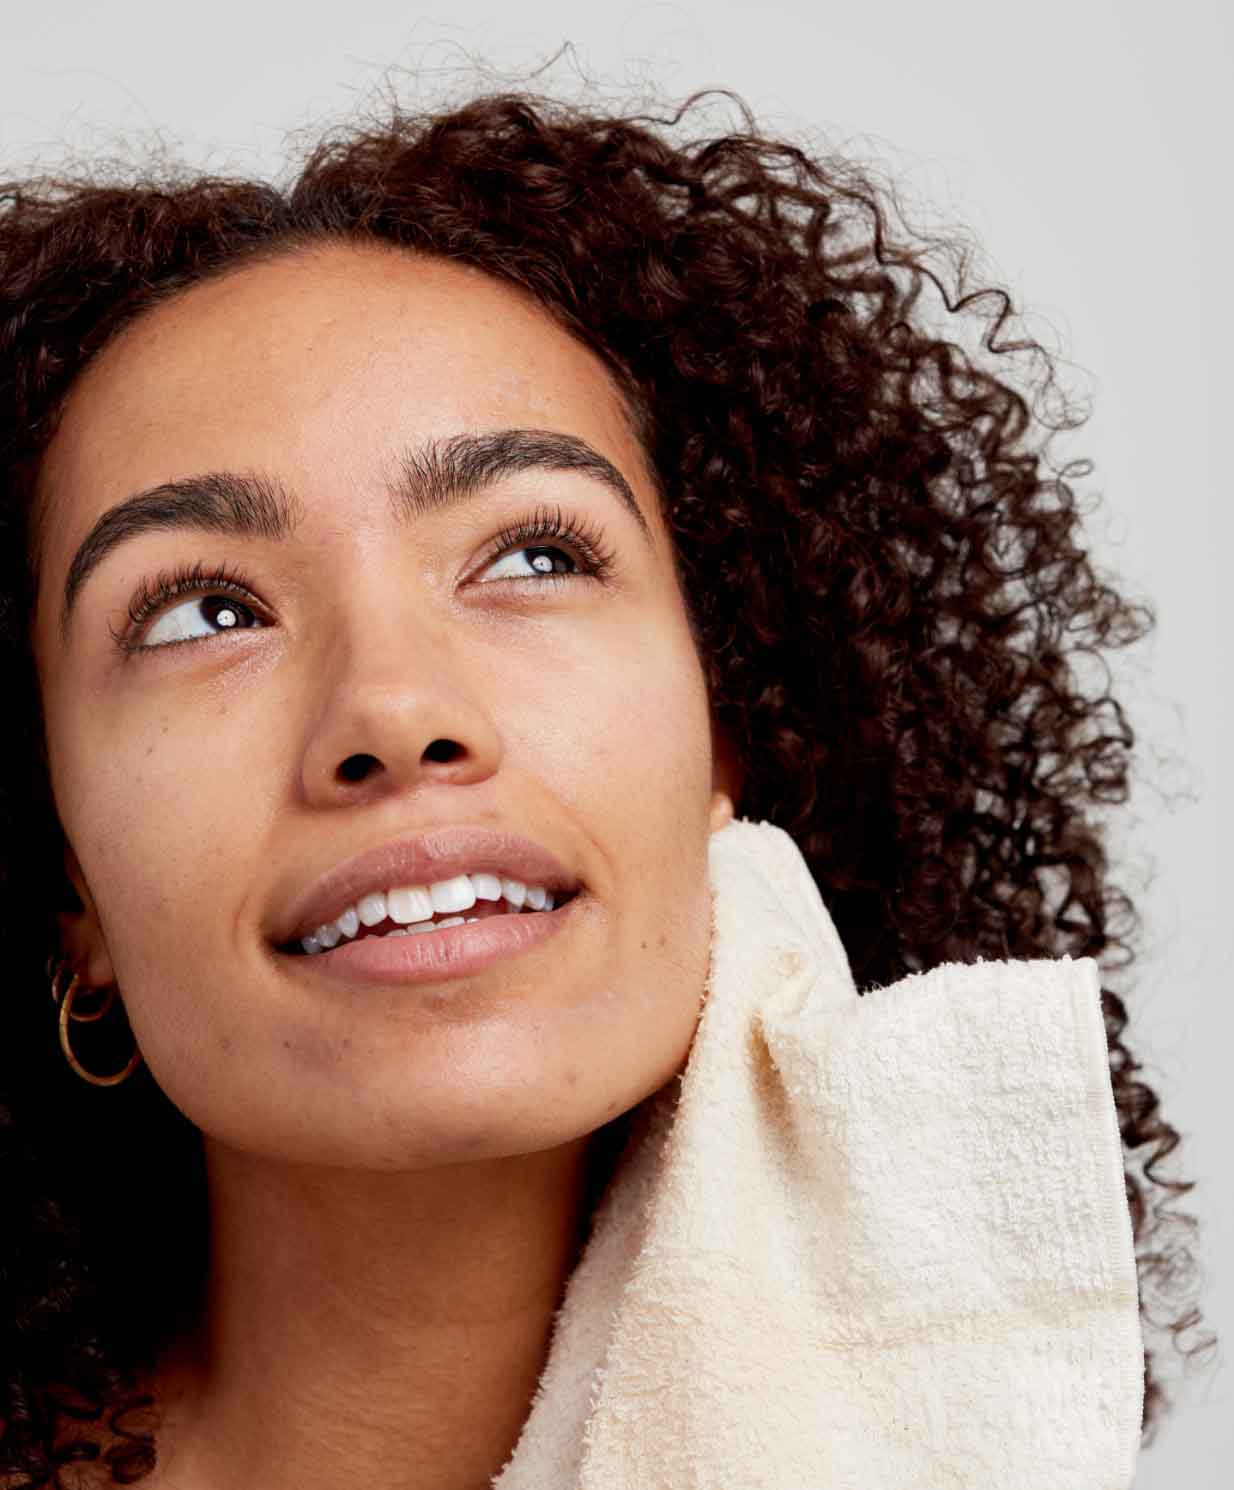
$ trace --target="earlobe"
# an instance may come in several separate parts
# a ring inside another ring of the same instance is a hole
[[[734,808],[732,800],[725,791],[717,791],[712,793],[712,803],[710,815],[710,829],[714,833],[731,821],[734,815]]]
[[[65,872],[81,903],[82,909],[56,911],[61,953],[81,976],[83,983],[90,987],[102,987],[115,983],[115,975],[107,950],[95,904],[74,851],[66,841],[64,859]]]
[[[736,751],[729,734],[716,728],[713,721],[712,734],[713,783],[711,814],[711,828],[713,832],[726,825],[734,817],[741,794],[744,780]]]

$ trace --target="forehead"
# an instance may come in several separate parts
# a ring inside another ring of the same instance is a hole
[[[108,507],[139,488],[216,467],[274,469],[299,488],[342,477],[353,483],[386,454],[413,439],[450,437],[461,431],[530,425],[581,435],[635,478],[640,456],[615,383],[599,359],[565,331],[529,295],[468,266],[378,246],[329,245],[241,268],[191,289],[143,314],[103,349],[76,384],[43,467],[41,486],[53,532],[67,544]]]

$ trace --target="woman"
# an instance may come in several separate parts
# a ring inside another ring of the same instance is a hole
[[[9,1030],[3,1047],[5,1472],[32,1487],[92,1459],[103,1483],[483,1485],[507,1466],[543,1377],[555,1319],[634,1128],[688,1066],[714,961],[712,883],[720,845],[775,823],[833,921],[856,986],[886,985],[953,962],[1100,957],[1126,945],[1088,804],[1123,798],[1131,734],[1116,703],[1083,695],[1068,665],[1065,630],[1107,647],[1138,640],[1148,621],[1092,576],[1067,484],[1044,478],[1024,397],[914,318],[926,262],[890,242],[877,192],[856,170],[748,132],[676,146],[660,121],[608,118],[525,97],[499,95],[424,119],[402,115],[321,143],[289,189],[212,179],[11,185],[0,224],[0,337],[9,691],[18,694],[8,782]],[[1124,1003],[1100,990],[1136,1243],[1155,1235],[1145,1185],[1191,1186],[1132,1172],[1134,1153],[1176,1144],[1123,1041]],[[1162,1396],[1145,1353],[1143,1429]]]

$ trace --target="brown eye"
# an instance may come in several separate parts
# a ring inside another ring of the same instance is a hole
[[[208,637],[229,629],[249,629],[256,618],[251,608],[230,595],[209,594],[191,598],[171,607],[160,616],[145,634],[142,643],[143,647],[155,647]],[[194,632],[188,628],[204,616],[208,624],[218,629]]]
[[[151,582],[143,581],[129,605],[129,627],[122,633],[111,632],[120,649],[131,654],[145,653],[189,641],[206,640],[228,629],[249,629],[258,616],[250,586],[243,575],[225,566],[208,571],[200,562],[171,572],[160,572]],[[199,620],[204,606],[208,624],[218,628],[194,634],[189,629],[193,624],[195,606]],[[142,628],[153,617],[158,618],[143,632]]]
[[[512,552],[525,551],[536,555],[530,561],[532,573],[500,575],[499,579],[527,579],[537,584],[543,579],[554,581],[573,579],[606,579],[612,570],[614,555],[608,548],[602,531],[581,519],[567,517],[560,508],[540,509],[530,517],[503,530],[495,540],[489,563],[489,568]],[[558,571],[548,555],[562,554],[576,566],[574,573]]]
[[[555,569],[553,555],[562,555],[570,563],[577,567],[579,563],[566,549],[553,545],[531,545],[523,544],[506,550],[504,555],[493,563],[503,563],[513,555],[524,554],[535,555],[528,561],[534,573],[530,576],[517,574],[497,576],[501,579],[510,578],[516,579],[542,576],[552,579],[562,579],[576,577],[574,574],[560,572]],[[585,571],[578,570],[577,577],[586,577]]]

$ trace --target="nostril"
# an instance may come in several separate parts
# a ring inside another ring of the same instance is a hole
[[[357,754],[348,758],[340,767],[340,773],[345,780],[356,781],[364,779],[370,772],[371,766],[377,764],[375,757],[365,754]]]
[[[457,742],[444,739],[439,739],[432,742],[425,751],[425,757],[436,761],[451,761],[458,755],[460,748]]]

